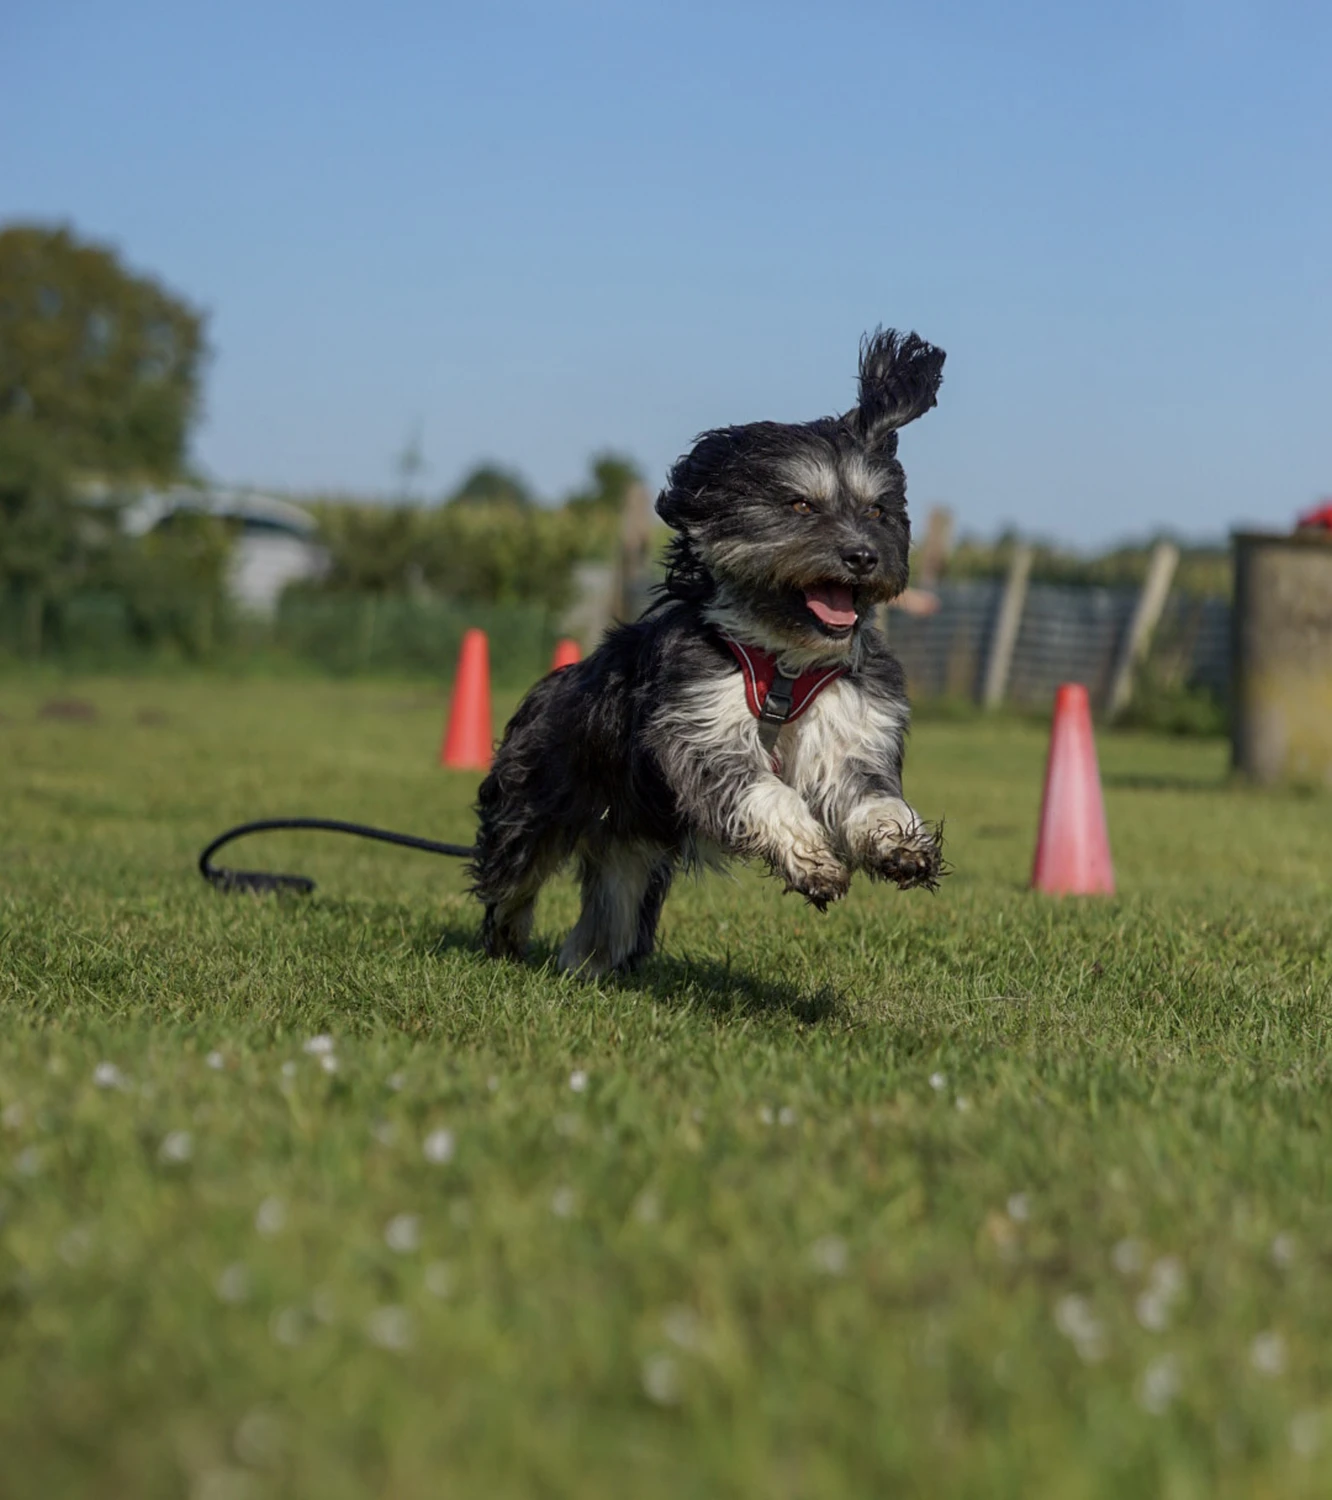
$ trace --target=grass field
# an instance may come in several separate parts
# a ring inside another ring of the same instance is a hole
[[[864,887],[822,919],[753,872],[679,887],[666,907],[663,954],[632,983],[581,986],[534,965],[487,965],[455,863],[312,834],[241,846],[238,861],[314,874],[312,899],[221,897],[191,871],[198,846],[232,820],[283,812],[347,816],[465,842],[474,780],[435,768],[442,700],[403,686],[45,679],[0,680],[0,1490],[9,1497],[530,1496],[1323,1496],[1332,1491],[1332,1155],[1328,1130],[1332,804],[1227,788],[1222,745],[1103,735],[1100,748],[1121,895],[1112,901],[1058,903],[1026,893],[1044,738],[1024,724],[922,723],[908,754],[908,795],[928,816],[947,815],[954,872],[936,897]],[[565,886],[542,909],[543,955],[574,910]]]

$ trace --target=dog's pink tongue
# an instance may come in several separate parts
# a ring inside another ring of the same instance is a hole
[[[805,590],[806,605],[822,623],[831,628],[840,629],[851,627],[856,623],[857,613],[854,607],[852,590],[846,585],[831,584]]]

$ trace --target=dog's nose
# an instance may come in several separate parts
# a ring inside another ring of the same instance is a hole
[[[844,549],[841,553],[841,558],[852,573],[862,576],[868,574],[874,570],[879,560],[877,552],[862,544]]]

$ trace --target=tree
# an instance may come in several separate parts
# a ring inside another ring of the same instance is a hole
[[[575,515],[606,514],[618,517],[623,509],[629,490],[642,479],[639,469],[631,459],[609,450],[595,456],[590,463],[590,483],[569,496],[565,504]]]
[[[28,424],[0,423],[0,595],[8,595],[17,604],[20,648],[31,656],[40,654],[49,613],[80,579],[85,563],[85,541],[65,468],[52,444]]]
[[[152,279],[130,274],[111,250],[79,240],[67,229],[15,225],[0,231],[0,602],[17,605],[21,650],[37,656],[49,632],[59,633],[64,603],[77,588],[147,576],[115,527],[116,512],[78,504],[76,475],[123,482],[171,479],[185,464],[189,429],[198,409],[200,367],[204,353],[202,317]],[[197,547],[153,547],[158,581],[177,576],[192,602],[199,597],[202,577],[220,578],[221,564],[210,554],[207,568],[181,571],[181,559],[192,563]]]
[[[520,475],[491,464],[484,464],[471,471],[444,503],[451,505],[504,505],[528,509],[534,502],[529,487]]]
[[[315,591],[344,592],[378,595],[408,592],[411,584],[423,523],[421,513],[412,506],[325,503],[313,507],[320,526],[320,535],[329,557],[329,569]]]
[[[177,475],[185,464],[189,431],[199,409],[199,376],[205,350],[202,316],[152,278],[130,273],[111,249],[77,239],[69,229],[13,225],[0,232],[0,429],[26,428],[39,435],[69,468],[109,478],[167,480]]]

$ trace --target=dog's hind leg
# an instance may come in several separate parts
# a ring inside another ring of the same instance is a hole
[[[630,967],[635,967],[651,955],[655,947],[657,924],[674,876],[675,866],[672,856],[663,856],[653,868],[639,909],[636,942],[627,962]]]
[[[606,839],[584,846],[579,855],[583,906],[578,922],[562,947],[558,961],[560,969],[592,978],[626,969],[650,952],[660,909],[670,883],[671,863],[661,847],[644,843]]]
[[[478,863],[476,890],[485,903],[481,937],[485,953],[492,958],[519,958],[525,953],[532,931],[537,897],[543,884],[553,875],[568,853],[567,845],[553,833],[519,850],[508,849],[509,859],[495,862],[496,868]]]

